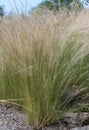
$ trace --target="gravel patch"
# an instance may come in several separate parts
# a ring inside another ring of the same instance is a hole
[[[24,111],[17,111],[13,108],[12,107],[8,108],[4,105],[5,104],[0,103],[0,130],[32,130],[31,126],[29,125],[26,115],[22,112]]]
[[[33,130],[33,128],[29,125],[28,120],[26,116],[22,110],[19,111],[15,109],[12,107],[8,107],[5,105],[1,103],[0,104],[0,130]],[[63,122],[59,122],[58,124],[56,124],[50,126],[46,126],[39,130],[89,130],[89,113],[79,113],[81,114],[75,113],[70,113],[65,116],[67,117],[64,117],[61,121]],[[81,123],[80,127],[79,125],[78,121],[79,122]],[[83,124],[87,124],[85,126],[83,125],[82,124],[83,121]],[[65,124],[62,124],[63,123]],[[68,126],[65,126],[66,125]]]

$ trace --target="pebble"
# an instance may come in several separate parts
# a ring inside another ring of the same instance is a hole
[[[6,127],[8,126],[0,126],[0,130],[11,130]]]
[[[1,119],[0,121],[0,126],[4,125],[3,124],[3,121]]]
[[[76,127],[70,130],[89,130],[89,126],[86,126],[82,127]]]

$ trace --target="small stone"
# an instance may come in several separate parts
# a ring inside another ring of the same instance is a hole
[[[89,130],[89,126],[86,126],[82,127],[76,127],[69,130]]]
[[[0,120],[0,126],[4,125],[3,124],[3,121]]]
[[[0,126],[0,130],[11,130],[6,127],[8,126]]]
[[[53,127],[49,126],[47,127],[43,127],[42,130],[59,130],[59,127],[55,126],[51,126]],[[65,130],[64,128],[63,130]],[[60,130],[61,130],[61,129],[60,128]]]

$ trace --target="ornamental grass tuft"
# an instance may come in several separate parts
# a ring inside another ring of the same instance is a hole
[[[15,16],[11,18],[3,18],[2,23],[0,23],[0,98],[2,102],[8,102],[23,107],[25,113],[27,114],[30,124],[37,128],[43,127],[44,125],[48,125],[57,121],[61,118],[68,112],[72,111],[82,100],[88,96],[89,92],[89,32],[89,12],[81,11],[76,17],[73,12],[67,14],[65,11],[59,13],[59,12],[54,13],[53,11],[38,9],[28,16],[24,17],[19,16]]]

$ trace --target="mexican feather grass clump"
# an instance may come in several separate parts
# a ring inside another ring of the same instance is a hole
[[[68,14],[64,12],[65,13],[55,13],[48,10],[38,10],[36,13],[35,11],[30,15],[25,18],[20,16],[15,16],[10,19],[5,17],[0,24],[0,97],[1,101],[5,102],[9,102],[18,106],[22,106],[28,117],[30,124],[37,128],[43,127],[44,125],[48,125],[57,121],[61,118],[68,112],[72,111],[84,98],[88,97],[89,91],[89,31],[89,13],[83,11],[75,17],[73,12]]]

